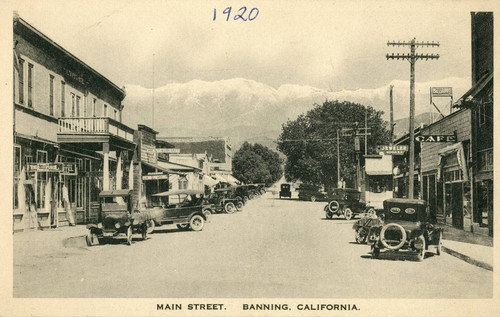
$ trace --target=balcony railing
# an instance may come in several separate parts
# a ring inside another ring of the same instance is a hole
[[[104,117],[94,117],[90,118],[58,118],[58,133],[63,134],[109,134],[123,138],[129,141],[133,142],[133,136],[134,130],[120,122],[110,118]]]

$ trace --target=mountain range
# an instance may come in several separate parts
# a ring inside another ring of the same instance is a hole
[[[153,89],[132,85],[126,87],[124,123],[132,127],[143,124],[153,127],[162,136],[229,136],[235,150],[245,141],[257,142],[275,149],[275,141],[281,130],[281,125],[288,120],[292,120],[326,100],[350,101],[373,107],[384,112],[384,119],[389,120],[389,87],[393,84],[395,129],[397,134],[406,133],[408,124],[407,118],[409,110],[409,81],[395,80],[385,86],[369,89],[331,91],[313,87],[289,84],[282,85],[276,89],[266,84],[243,78],[235,78],[211,82],[195,80],[184,83],[173,83]],[[466,78],[451,77],[439,81],[416,83],[415,91],[416,103],[417,125],[428,120],[429,102],[429,87],[453,87],[455,100],[466,92],[470,87],[470,79]],[[449,99],[441,98],[435,102],[446,115],[449,110]],[[152,115],[153,105],[154,97],[154,125]]]

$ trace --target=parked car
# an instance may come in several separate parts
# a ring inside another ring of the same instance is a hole
[[[372,240],[375,239],[374,236],[378,231],[378,230],[383,224],[383,220],[376,215],[367,213],[353,224],[353,228],[355,232],[355,241],[360,244],[368,243],[370,236]]]
[[[172,190],[152,195],[152,199],[156,201],[155,206],[146,208],[144,212],[148,213],[152,219],[154,224],[154,228],[167,224],[174,224],[181,230],[186,230],[190,229],[194,231],[200,231],[202,230],[207,219],[206,215],[204,213],[204,192],[201,190]]]
[[[150,222],[150,216],[137,210],[132,211],[131,204],[131,196],[132,190],[126,190],[121,190],[101,191],[99,195],[100,205],[97,223],[90,224],[86,225],[89,230],[87,237],[87,243],[90,246],[106,242],[106,240],[118,238],[125,239],[129,246],[132,242],[132,234],[141,233],[144,241],[148,236],[148,225]]]
[[[435,251],[437,255],[441,255],[441,244],[443,229],[435,225],[435,217],[431,214],[426,201],[414,199],[394,198],[384,200],[384,225],[377,228],[369,239],[372,244],[371,248],[371,252],[373,259],[379,257],[381,249],[396,250],[407,250],[415,252],[418,261],[422,261],[430,246],[435,247]]]
[[[310,184],[305,184],[303,183],[297,188],[299,200],[303,200],[315,202],[316,201],[326,201],[327,196],[326,195],[322,190],[321,192],[321,187],[316,185]]]
[[[213,206],[215,212],[220,213],[224,212],[230,214],[231,214],[238,210],[242,210],[244,204],[242,198],[235,196],[235,189],[234,185],[229,187],[221,188],[214,190],[214,194],[210,196],[208,200]]]
[[[350,220],[353,216],[364,213],[375,215],[376,213],[375,209],[369,206],[367,206],[365,202],[361,201],[361,192],[355,189],[343,188],[337,188],[333,190],[329,203],[324,208],[326,218],[331,219],[334,215],[341,216],[343,215],[346,220]]]
[[[290,189],[291,185],[289,184],[284,183],[280,185],[280,187],[279,198],[286,197],[291,198],[291,193]]]

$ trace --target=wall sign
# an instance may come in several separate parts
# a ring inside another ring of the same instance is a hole
[[[384,153],[384,155],[404,155],[408,150],[408,146],[406,145],[381,145],[379,146],[378,147],[378,151]]]
[[[457,142],[457,138],[456,135],[420,135],[415,137],[415,141],[420,142]]]

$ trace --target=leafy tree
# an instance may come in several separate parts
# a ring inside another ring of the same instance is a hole
[[[233,175],[240,180],[246,183],[264,183],[269,186],[279,180],[283,175],[282,166],[283,161],[277,152],[273,151],[267,147],[259,144],[252,145],[246,141],[234,155],[232,164],[233,166]]]
[[[371,134],[368,138],[368,154],[373,154],[377,146],[383,144],[389,144],[389,132],[386,128],[387,123],[382,120],[383,111],[377,111],[370,107],[350,102],[330,101],[326,100],[321,106],[316,104],[313,109],[293,120],[289,120],[282,125],[282,131],[278,139],[278,145],[277,149],[286,155],[285,174],[287,181],[293,181],[300,180],[306,183],[322,184],[328,187],[336,187],[337,177],[337,130],[344,128],[364,128],[365,111],[366,109],[368,126]],[[340,136],[340,154],[341,176],[350,188],[354,186],[356,177],[356,157],[354,141],[354,137]],[[360,151],[364,154],[364,139],[360,136]]]

